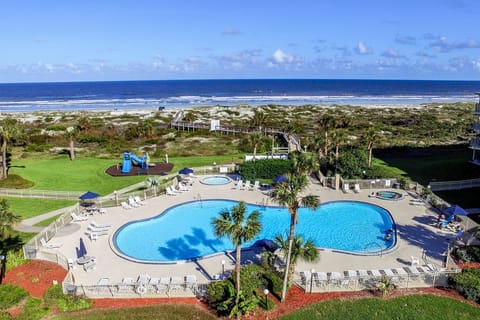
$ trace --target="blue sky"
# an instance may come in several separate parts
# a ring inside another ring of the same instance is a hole
[[[250,0],[178,0],[174,1],[136,0],[85,0],[79,1],[55,0],[2,0],[0,6],[0,82],[74,81],[156,79],[291,78],[404,79],[480,80],[480,1],[476,0]]]

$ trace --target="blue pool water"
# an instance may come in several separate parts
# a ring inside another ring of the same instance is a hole
[[[225,176],[210,176],[212,177],[207,177],[200,180],[201,183],[208,185],[223,185],[228,184],[231,180],[231,179]]]
[[[211,222],[222,209],[230,209],[238,202],[226,200],[205,200],[184,203],[170,208],[158,216],[147,220],[137,221],[126,224],[116,232],[113,239],[117,250],[124,255],[137,260],[154,261],[166,261],[187,260],[235,248],[227,238],[218,239],[214,234]],[[386,230],[393,228],[393,222],[391,216],[385,209],[367,203],[348,201],[339,201],[322,204],[315,212],[304,208],[299,209],[299,221],[296,227],[296,234],[301,235],[306,239],[312,239],[318,247],[363,253],[379,251],[391,247],[395,242],[395,234],[389,242],[384,239]],[[260,211],[263,228],[260,235],[242,247],[247,247],[261,239],[272,239],[279,234],[286,234],[289,229],[290,217],[286,208],[276,207],[264,207],[248,204],[247,209],[248,214],[254,210]]]

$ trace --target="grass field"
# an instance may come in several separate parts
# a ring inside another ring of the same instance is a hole
[[[74,205],[77,201],[61,200],[40,199],[20,198],[14,198],[8,197],[7,200],[11,210],[14,214],[19,215],[21,219],[25,219],[29,218],[48,212]]]
[[[400,320],[435,320],[439,319],[452,320],[463,320],[480,319],[480,308],[453,299],[429,295],[415,295],[384,300],[380,299],[336,300],[326,301],[311,305],[282,318],[284,320],[302,320],[306,319],[313,320],[317,319],[328,320],[346,319],[353,320],[389,320],[393,319]]]

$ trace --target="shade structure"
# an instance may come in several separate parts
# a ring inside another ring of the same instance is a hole
[[[81,200],[89,200],[94,199],[100,196],[99,194],[92,192],[89,191],[85,193],[78,198]]]
[[[465,216],[469,214],[468,212],[461,207],[457,205],[456,205],[449,207],[445,209],[444,208],[444,213],[446,213],[450,215],[452,214],[454,215],[458,215]]]
[[[194,173],[194,170],[190,168],[185,167],[185,168],[182,169],[177,173],[182,174],[189,174]]]
[[[288,182],[288,180],[285,176],[281,175],[282,176],[278,176],[273,179],[273,182],[276,183],[283,183]]]

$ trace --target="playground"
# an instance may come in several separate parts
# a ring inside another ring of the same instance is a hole
[[[124,152],[122,158],[122,163],[115,165],[109,167],[106,171],[106,173],[112,176],[124,176],[147,175],[161,175],[169,173],[173,168],[175,164],[163,162],[149,162],[148,154],[144,154],[144,155],[140,157],[132,153],[128,152]]]

